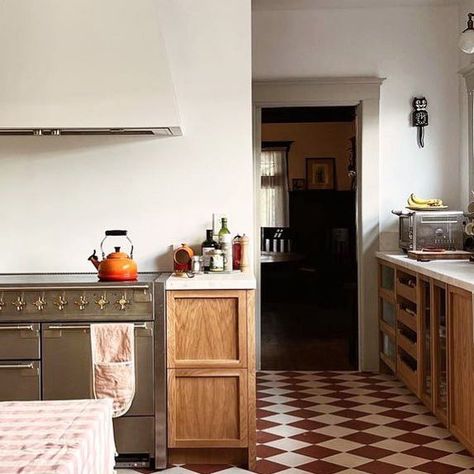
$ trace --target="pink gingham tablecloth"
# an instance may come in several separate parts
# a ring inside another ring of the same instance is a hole
[[[0,402],[0,474],[28,474],[32,473],[51,474],[110,474],[114,473],[115,449],[112,420],[112,399],[107,399],[95,400],[45,401],[19,402]]]

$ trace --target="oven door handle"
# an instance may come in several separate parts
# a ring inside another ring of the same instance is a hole
[[[89,330],[91,326],[90,324],[86,325],[51,325],[46,327],[46,330]],[[146,323],[138,323],[134,324],[135,329],[147,329],[147,327]]]

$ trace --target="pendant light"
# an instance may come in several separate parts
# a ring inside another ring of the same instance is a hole
[[[474,53],[474,20],[473,22],[474,13],[468,13],[467,28],[461,33],[459,41],[459,48],[464,52],[468,54]]]

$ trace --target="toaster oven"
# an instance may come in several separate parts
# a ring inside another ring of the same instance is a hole
[[[395,214],[399,216],[399,247],[405,251],[412,250],[434,249],[457,250],[462,250],[464,243],[464,232],[465,218],[462,211],[408,211],[398,212],[394,211]]]

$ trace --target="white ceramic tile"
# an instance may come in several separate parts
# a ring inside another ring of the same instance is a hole
[[[352,451],[363,446],[363,444],[340,438],[331,439],[317,444],[326,448],[335,450],[341,452],[345,452]]]
[[[437,461],[446,464],[459,467],[470,469],[474,469],[474,458],[470,456],[461,455],[452,453],[444,457],[437,459]]]
[[[432,437],[434,438],[443,439],[448,437],[451,436],[449,432],[445,429],[440,427],[430,426],[426,427],[424,427],[420,429],[413,431],[414,433]]]
[[[392,438],[405,434],[406,432],[402,430],[390,427],[384,426],[376,426],[365,430],[365,432],[379,436],[387,438]]]
[[[336,414],[324,414],[322,415],[318,415],[309,419],[313,420],[311,421],[315,421],[329,425],[335,425],[346,422],[349,420],[345,417],[339,416]]]
[[[340,453],[323,459],[323,460],[331,463],[343,466],[350,468],[354,468],[363,464],[371,462],[371,460],[366,458],[355,455],[348,453]]]
[[[325,413],[330,414],[335,412],[342,411],[344,408],[338,406],[321,404],[321,405],[312,406],[307,408],[308,409],[315,412],[315,416],[317,416],[316,413]]]
[[[317,432],[325,435],[337,438],[343,437],[356,432],[356,430],[351,429],[336,425],[329,425],[331,426],[326,426],[318,429]]]
[[[314,461],[314,458],[306,456],[293,452],[285,452],[287,453],[282,453],[272,457],[268,458],[269,461],[274,462],[281,464],[285,466],[293,467],[297,467]]]
[[[440,422],[434,416],[422,414],[418,414],[413,416],[405,418],[404,421],[421,424],[424,425],[434,425]]]
[[[384,462],[400,466],[406,468],[412,468],[427,462],[426,459],[421,458],[409,455],[402,453],[397,453],[383,458],[383,462]]]
[[[437,440],[430,443],[426,444],[426,446],[431,448],[449,452],[452,453],[456,453],[461,451],[465,448],[459,443],[455,441],[444,439],[440,439],[442,440]]]
[[[387,408],[372,404],[362,404],[364,405],[359,405],[352,408],[353,409],[370,414],[377,414],[387,410]]]
[[[267,421],[268,421],[282,425],[293,423],[298,421],[302,421],[300,417],[292,416],[291,414],[287,414],[279,413],[281,414],[277,414],[262,418]]]
[[[279,436],[286,437],[290,437],[305,432],[306,430],[301,429],[294,427],[286,425],[278,425],[274,427],[273,427],[263,430],[263,431]]]
[[[267,406],[263,408],[266,411],[277,413],[290,413],[293,411],[299,410],[299,408],[288,405],[280,404],[274,404],[276,405]]]
[[[282,438],[277,440],[265,443],[265,446],[268,446],[286,451],[294,451],[312,445],[309,443],[298,440],[290,438]]]
[[[378,425],[385,425],[399,420],[397,419],[379,414],[372,414],[365,416],[357,419],[359,420],[357,421],[361,421]]]
[[[398,440],[392,439],[385,439],[383,440],[372,444],[372,446],[396,452],[402,452],[413,448],[419,445]]]

